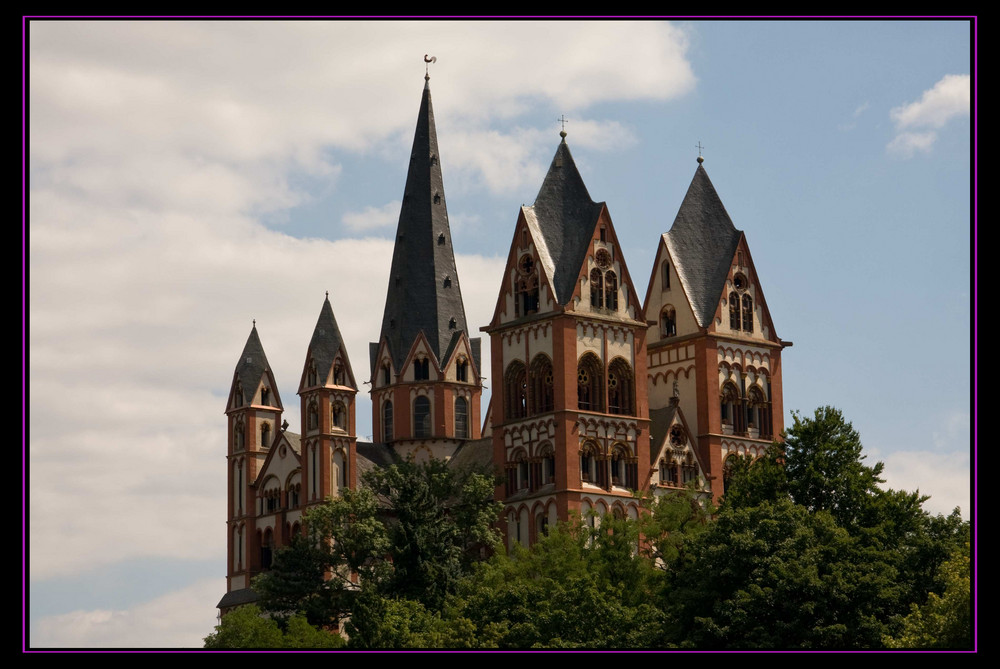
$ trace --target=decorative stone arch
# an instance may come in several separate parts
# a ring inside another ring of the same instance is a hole
[[[554,381],[553,366],[550,358],[546,355],[540,353],[532,360],[529,377],[530,381],[530,390],[528,394],[530,401],[530,414],[533,415],[550,412],[554,409]]]
[[[615,357],[609,366],[608,373],[608,413],[631,416],[635,415],[635,380],[632,368],[623,357]]]
[[[592,352],[588,351],[580,357],[577,368],[578,372],[577,384],[578,394],[578,409],[588,411],[602,412],[604,408],[604,397],[603,366],[599,358]]]
[[[627,443],[619,441],[613,444],[610,450],[610,469],[612,486],[624,487],[633,490],[638,489],[638,460]]]
[[[527,414],[527,378],[525,365],[521,360],[517,359],[508,364],[504,377],[504,399],[505,417],[509,420],[524,418]]]

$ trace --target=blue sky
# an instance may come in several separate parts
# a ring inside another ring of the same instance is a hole
[[[644,292],[659,234],[669,229],[694,171],[700,141],[707,170],[736,226],[745,231],[777,333],[795,344],[783,354],[784,407],[809,413],[820,404],[840,407],[861,433],[870,461],[884,460],[887,485],[932,494],[928,509],[970,513],[971,27],[961,21],[483,22],[65,22],[30,23],[29,428],[30,641],[35,646],[193,646],[213,629],[216,603],[225,590],[225,397],[239,353],[255,319],[293,430],[300,424],[295,391],[309,339],[327,289],[359,380],[367,378],[367,343],[378,336],[394,231],[428,52],[436,56],[431,81],[446,191],[468,320],[474,328],[490,318],[519,205],[532,202],[559,139],[557,118],[565,113],[569,144],[593,200],[606,201],[639,294]],[[371,434],[370,403],[359,397],[358,435]]]

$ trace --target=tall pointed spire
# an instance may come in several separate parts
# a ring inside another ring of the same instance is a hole
[[[565,139],[566,133],[561,131],[562,138],[545,178],[532,206],[524,208],[526,216],[540,229],[552,267],[552,278],[557,301],[564,305],[572,295],[582,262],[589,246],[596,222],[604,203],[596,203],[592,200],[573,159]]]
[[[348,370],[351,369],[344,342],[332,309],[328,294],[327,294],[311,339],[308,350],[308,354],[319,373],[325,379],[332,367],[339,352]],[[344,378],[345,384],[355,388],[353,370]]]
[[[254,324],[235,369],[233,390],[238,382],[244,387],[245,391],[252,394],[255,388],[266,372],[273,376],[257,331]],[[281,407],[276,387],[271,405]]]
[[[702,163],[703,159],[699,156],[699,164],[671,228],[663,237],[675,261],[676,270],[687,291],[699,326],[707,327],[714,316],[720,294],[742,233],[734,226]]]
[[[406,355],[422,330],[434,353],[441,362],[457,333],[468,332],[450,232],[428,76],[425,83],[416,126],[399,220],[380,337],[387,340],[395,368],[400,370]]]

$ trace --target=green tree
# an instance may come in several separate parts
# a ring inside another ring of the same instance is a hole
[[[966,543],[954,552],[949,560],[942,564],[939,570],[943,588],[942,594],[931,593],[923,606],[912,604],[910,613],[903,621],[901,630],[897,636],[884,639],[889,648],[918,648],[959,649],[972,647],[972,623],[970,557],[970,545]]]
[[[231,649],[282,648],[283,636],[277,621],[262,616],[261,610],[256,605],[246,605],[238,608],[223,616],[215,631],[204,639],[206,649]]]

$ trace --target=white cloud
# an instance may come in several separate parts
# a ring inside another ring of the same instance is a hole
[[[961,508],[963,518],[969,519],[971,494],[970,477],[970,460],[968,451],[958,450],[947,452],[935,451],[896,451],[881,458],[885,465],[883,477],[886,481],[883,487],[910,491],[919,490],[923,494],[930,494],[930,498],[923,507],[931,513],[948,515],[957,507]]]
[[[217,622],[215,606],[225,589],[225,579],[199,581],[179,591],[168,594],[124,610],[111,610],[105,609],[81,610],[41,618],[30,623],[29,642],[33,649],[54,648],[202,648],[204,638],[212,633]]]
[[[342,221],[350,230],[357,231],[372,230],[391,226],[397,224],[401,205],[400,201],[392,201],[380,207],[366,207],[362,212],[348,212],[343,215]]]
[[[946,75],[933,86],[922,94],[921,99],[892,109],[889,114],[896,127],[897,136],[887,145],[888,151],[905,158],[910,157],[919,151],[928,153],[936,138],[938,130],[955,117],[969,114],[971,101],[971,79],[969,75]]]

